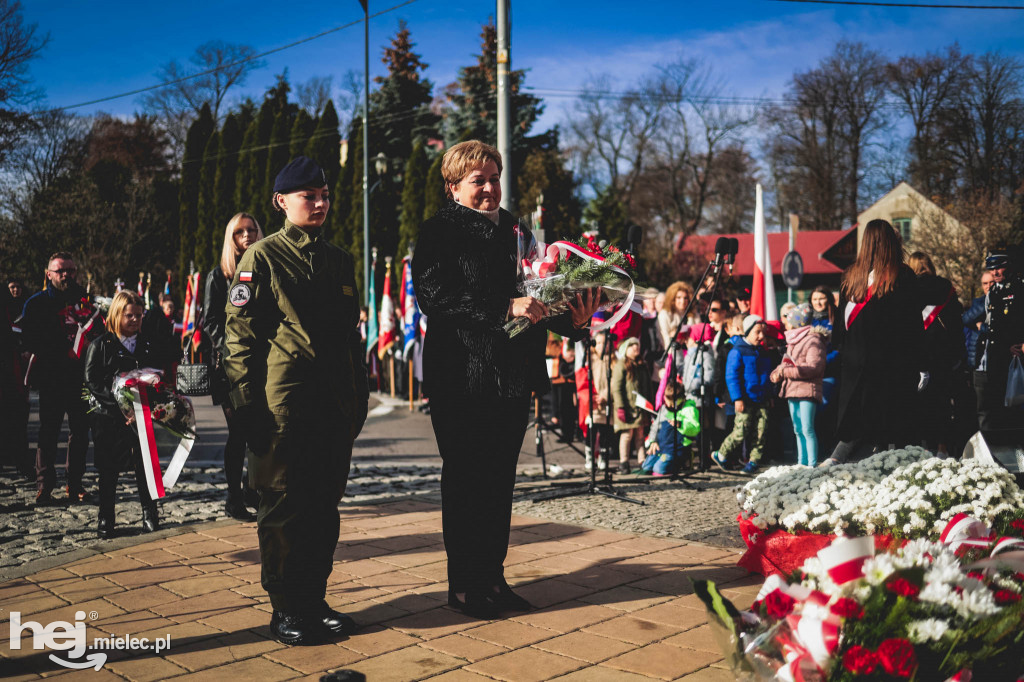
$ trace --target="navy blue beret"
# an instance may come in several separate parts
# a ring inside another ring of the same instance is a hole
[[[299,156],[288,163],[277,175],[274,183],[273,192],[277,193],[286,194],[299,189],[316,187],[317,188],[327,185],[327,181],[324,171],[317,163],[305,156]]]

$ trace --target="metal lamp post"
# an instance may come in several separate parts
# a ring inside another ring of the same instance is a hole
[[[362,179],[363,197],[363,240],[364,298],[365,304],[369,306],[369,285],[370,271],[369,248],[369,195],[368,172],[369,163],[368,146],[369,131],[368,126],[369,58],[369,31],[368,0],[359,0],[364,12],[364,87],[363,110],[363,175]]]

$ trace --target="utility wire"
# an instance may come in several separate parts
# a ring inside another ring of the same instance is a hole
[[[166,87],[248,63],[261,58],[292,48],[328,35],[363,23],[363,18],[298,40],[233,62],[176,79],[137,89],[84,102],[54,108],[48,111],[61,111],[79,108],[110,101]],[[419,0],[406,0],[406,1],[370,15],[369,18],[374,18],[391,12],[414,3]]]
[[[915,3],[876,2],[853,0],[768,0],[776,2],[785,2],[817,4],[867,6],[911,8],[946,9],[993,10],[1024,10],[1024,6],[1000,5],[965,5],[943,4]]]

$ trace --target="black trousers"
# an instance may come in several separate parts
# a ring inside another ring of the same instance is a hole
[[[113,516],[118,481],[121,473],[129,469],[134,471],[140,503],[145,507],[153,501],[146,484],[141,453],[136,432],[123,421],[100,414],[94,414],[92,420],[92,429],[94,445],[94,462],[99,474],[99,496],[100,516]]]
[[[443,534],[448,561],[448,587],[457,592],[485,589],[503,581],[503,563],[507,554],[510,528],[512,499],[518,458],[524,439],[529,415],[529,398],[504,399],[476,397],[433,396],[431,400],[431,419],[443,465],[441,482]]]
[[[257,527],[262,567],[261,581],[275,610],[293,613],[311,613],[318,609],[326,594],[327,582],[332,570],[340,529],[339,503],[347,484],[352,452],[351,421],[340,414],[308,421],[278,420],[268,456],[276,458],[286,466],[284,485],[263,483],[257,475],[261,465],[250,459],[250,478],[260,492]]]
[[[39,387],[39,421],[38,446],[36,457],[36,479],[37,491],[48,492],[56,488],[56,466],[57,442],[66,413],[69,431],[66,470],[67,485],[73,490],[81,489],[85,470],[90,428],[87,405],[82,398],[83,383],[78,381],[51,384]]]

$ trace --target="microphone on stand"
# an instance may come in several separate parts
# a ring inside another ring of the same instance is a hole
[[[729,272],[731,276],[733,274],[735,258],[738,252],[738,239],[734,238],[719,238],[725,240],[727,243],[725,257],[725,262],[729,267]]]
[[[721,267],[728,257],[730,247],[728,238],[724,237],[720,237],[716,240],[715,247],[715,257],[712,265],[717,269]]]

